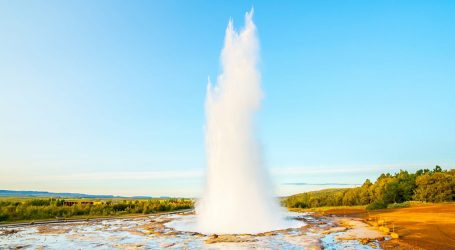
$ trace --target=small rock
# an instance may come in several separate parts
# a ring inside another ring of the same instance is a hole
[[[368,244],[370,241],[370,239],[366,238],[362,238],[364,239],[360,239],[359,242],[364,245]]]
[[[171,247],[175,245],[175,243],[171,242],[164,242],[160,244],[160,247],[163,248],[167,248]]]

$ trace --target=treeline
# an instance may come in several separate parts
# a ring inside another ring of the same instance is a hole
[[[447,170],[443,170],[440,166],[436,166],[433,170],[425,169],[418,170],[414,174],[403,170],[394,174],[381,174],[377,180],[373,183],[367,179],[362,186],[354,188],[336,189],[329,189],[299,194],[288,197],[282,200],[283,205],[290,208],[307,208],[327,206],[342,206],[367,205],[367,209],[379,209],[388,207],[391,204],[396,204],[411,201],[434,202],[446,202],[455,201],[455,169]]]
[[[5,221],[35,220],[46,219],[68,218],[76,216],[112,216],[128,214],[144,214],[173,211],[184,209],[188,209],[193,207],[193,201],[189,199],[161,199],[139,200],[128,200],[97,202],[93,204],[81,203],[69,206],[65,204],[65,200],[53,198],[43,199],[15,199],[7,198],[0,201],[0,222]]]

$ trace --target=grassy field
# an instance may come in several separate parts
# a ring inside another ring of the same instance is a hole
[[[156,199],[130,199],[120,198],[104,199],[74,198],[41,198],[19,197],[0,197],[0,224],[19,222],[27,222],[51,220],[92,218],[128,216],[136,216],[155,213],[176,211],[193,208],[193,200],[189,199],[162,198]]]

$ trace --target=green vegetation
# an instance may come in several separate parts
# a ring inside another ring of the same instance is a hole
[[[118,199],[104,200],[74,199],[48,198],[0,198],[0,223],[16,221],[24,221],[50,219],[68,218],[75,217],[84,217],[117,216],[131,214],[146,214],[160,212],[166,212],[192,208],[193,206],[193,201],[189,199],[161,199],[135,200],[131,199],[123,200]]]
[[[375,209],[404,207],[409,205],[409,201],[434,202],[448,202],[455,201],[455,169],[444,170],[437,165],[433,170],[425,169],[411,173],[402,170],[394,175],[390,174],[381,174],[377,180],[373,183],[367,179],[361,187],[338,189],[329,189],[299,194],[288,197],[282,200],[283,205],[289,208],[308,208],[332,206],[347,206],[366,205],[366,208],[370,210]]]

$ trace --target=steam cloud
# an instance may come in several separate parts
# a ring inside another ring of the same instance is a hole
[[[212,86],[209,79],[207,90],[206,107],[206,150],[208,167],[205,193],[196,206],[198,232],[224,234],[231,233],[256,233],[274,230],[287,227],[280,207],[271,190],[268,174],[262,163],[259,144],[255,137],[254,124],[254,116],[260,105],[262,93],[258,68],[259,45],[255,25],[252,20],[253,11],[245,14],[245,27],[239,32],[234,31],[232,19],[228,24],[225,35],[224,47],[221,54],[222,72],[218,77],[216,86]]]

